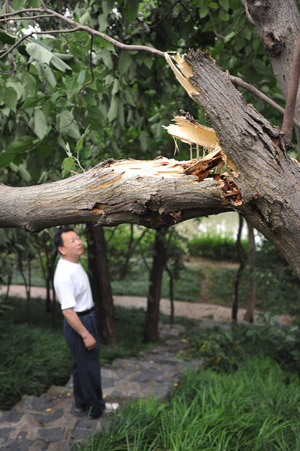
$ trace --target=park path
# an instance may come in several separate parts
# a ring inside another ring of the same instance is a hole
[[[212,304],[187,302],[186,301],[174,300],[174,315],[178,317],[184,317],[196,320],[201,320],[207,318],[209,318],[215,321],[230,321],[231,317],[231,308]],[[146,297],[125,296],[113,295],[114,305],[121,306],[127,308],[141,308],[145,310],[147,305],[147,301]],[[21,285],[10,285],[10,296],[15,296],[26,297],[25,287]],[[46,289],[41,287],[31,287],[31,294],[32,298],[46,298]],[[166,314],[170,314],[170,300],[162,298],[160,302],[160,312]],[[285,315],[281,315],[277,318],[280,323],[287,324],[290,322],[290,318]],[[244,308],[240,308],[238,312],[238,321],[242,321],[246,311]],[[0,286],[0,295],[6,293],[6,286]]]
[[[200,320],[208,317],[216,321],[229,321],[231,317],[231,308],[202,303],[195,303],[175,300],[174,303],[174,312],[175,316],[191,318],[191,319]],[[146,309],[147,302],[146,297],[122,296],[115,295],[113,297],[115,305],[130,308],[139,308]],[[26,297],[25,287],[21,285],[11,285],[9,292],[10,296],[15,296]],[[46,289],[41,287],[31,287],[31,298],[46,298]],[[161,299],[160,304],[160,309],[161,313],[168,314],[170,313],[170,301],[167,299]],[[239,320],[242,320],[245,313],[245,309],[240,309],[239,314]],[[0,286],[0,295],[6,293],[6,286]]]

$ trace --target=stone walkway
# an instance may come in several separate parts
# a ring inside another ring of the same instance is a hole
[[[72,378],[64,387],[52,386],[42,397],[26,396],[9,411],[0,411],[0,449],[15,451],[40,451],[49,450],[66,451],[78,449],[77,444],[85,441],[96,432],[100,431],[104,424],[110,421],[111,414],[105,413],[99,420],[89,420],[85,413],[77,414],[73,413]],[[160,335],[166,339],[163,344],[147,352],[142,352],[138,358],[116,359],[111,366],[106,365],[101,368],[104,397],[109,402],[119,402],[121,408],[126,404],[142,397],[153,396],[163,400],[178,385],[182,374],[186,369],[193,368],[200,369],[202,362],[198,360],[181,361],[178,356],[185,351],[187,345],[183,335],[185,331],[184,326],[176,325],[172,327],[164,325],[160,330]]]

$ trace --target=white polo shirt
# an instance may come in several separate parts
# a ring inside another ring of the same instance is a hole
[[[94,306],[91,289],[88,277],[85,271],[80,263],[74,263],[64,259],[60,258],[57,265],[54,277],[54,288],[59,301],[61,305],[62,310],[70,308],[73,308],[76,313],[90,309]]]

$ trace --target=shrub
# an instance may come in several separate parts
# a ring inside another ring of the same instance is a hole
[[[207,235],[199,238],[195,238],[191,239],[188,243],[188,251],[191,256],[195,258],[199,257],[206,258],[219,261],[237,261],[239,260],[237,251],[236,246],[236,242],[233,238],[227,237],[215,236]],[[248,246],[248,242],[242,240],[242,245],[245,252],[247,252]]]

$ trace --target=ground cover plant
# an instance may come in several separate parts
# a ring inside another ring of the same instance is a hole
[[[300,387],[296,374],[288,374],[271,358],[251,358],[246,360],[238,370],[232,373],[218,373],[210,369],[186,373],[178,389],[165,401],[161,403],[153,399],[141,400],[122,409],[119,414],[114,416],[106,428],[88,444],[80,449],[88,451],[94,450],[131,451],[151,450],[170,451],[196,451],[200,450],[239,451],[284,451],[300,449],[300,429],[299,425],[300,415]]]
[[[62,330],[62,316],[58,307],[56,328],[51,325],[51,315],[45,312],[45,301],[40,299],[31,300],[32,314],[32,322],[30,326],[26,322],[26,300],[17,298],[9,298],[9,308],[0,315],[0,410],[11,408],[24,394],[39,396],[53,384],[63,385],[69,380],[72,365],[71,354],[66,344]],[[117,345],[101,345],[100,355],[102,364],[111,362],[116,358],[124,358],[137,355],[141,351],[155,345],[144,345],[142,332],[145,315],[144,311],[137,309],[127,309],[116,306]],[[183,319],[176,319],[187,327],[191,327],[194,321]],[[170,318],[161,314],[161,322],[168,322]]]

